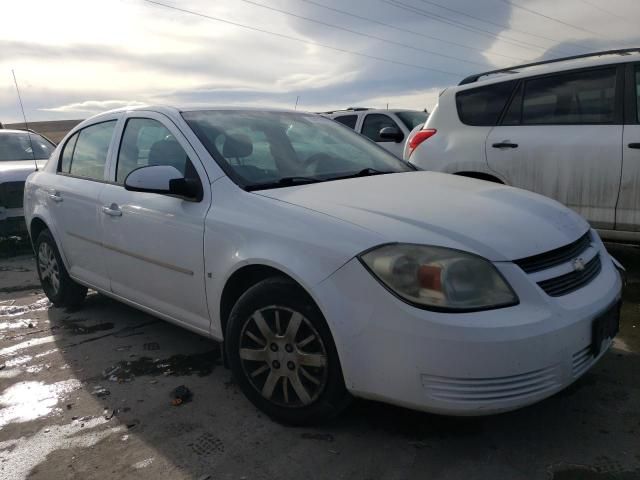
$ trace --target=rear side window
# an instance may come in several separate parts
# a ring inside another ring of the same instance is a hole
[[[342,115],[344,116],[339,116],[334,118],[334,120],[345,125],[352,129],[355,129],[357,120],[357,115]]]
[[[522,106],[522,124],[545,124],[549,125],[560,124],[587,124],[610,123],[614,121],[616,88],[616,68],[609,68],[595,70],[566,73],[529,80],[525,83],[524,96]]]
[[[116,183],[123,184],[125,179],[130,172],[140,167],[152,165],[162,165],[173,166],[186,178],[197,178],[197,175],[185,151],[170,131],[158,121],[146,118],[132,118],[127,121],[119,150],[116,175]]]
[[[393,142],[396,140],[390,139],[384,139],[380,137],[380,130],[387,127],[393,127],[401,131],[395,121],[388,116],[383,114],[368,114],[364,120],[361,134],[376,142]]]
[[[60,163],[58,171],[65,173],[70,173],[71,162],[76,143],[79,135],[79,133],[76,133],[69,139],[64,147],[62,154]]]
[[[464,124],[475,126],[492,126],[496,125],[505,106],[512,92],[515,85],[515,81],[509,81],[464,91],[456,93],[456,101],[459,118]]]
[[[112,137],[116,121],[113,120],[92,125],[83,129],[77,133],[68,141],[63,150],[59,171],[80,177],[96,180],[104,180],[104,170],[106,162],[108,150]]]

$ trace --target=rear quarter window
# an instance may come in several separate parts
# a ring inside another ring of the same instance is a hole
[[[516,81],[508,81],[458,92],[456,95],[456,102],[458,114],[461,121],[465,124],[475,126],[493,126],[497,124],[501,114],[507,103],[515,86]]]

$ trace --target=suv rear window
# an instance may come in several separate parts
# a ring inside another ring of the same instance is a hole
[[[614,121],[615,108],[616,67],[596,70],[571,72],[529,80],[525,84],[524,96],[522,106],[522,124],[585,124],[610,123]]]
[[[477,126],[493,126],[497,124],[501,114],[511,94],[516,82],[514,81],[508,81],[463,91],[457,93],[456,98],[457,108],[459,117],[462,122],[468,125]]]

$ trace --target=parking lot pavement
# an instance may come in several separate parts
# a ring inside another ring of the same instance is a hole
[[[225,479],[337,478],[356,479],[511,479],[599,480],[640,478],[640,248],[611,246],[613,253],[629,268],[629,284],[625,292],[621,331],[613,347],[598,365],[567,390],[541,403],[515,412],[484,418],[460,418],[441,417],[358,400],[339,418],[318,428],[293,428],[279,425],[257,412],[231,381],[230,373],[221,364],[218,344],[93,293],[79,311],[51,308],[38,285],[32,256],[0,260],[0,479],[116,478]],[[193,400],[178,406],[171,406],[171,391],[182,384],[193,392]]]

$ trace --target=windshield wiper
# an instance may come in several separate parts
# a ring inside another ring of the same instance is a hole
[[[268,182],[259,184],[249,185],[245,187],[245,190],[249,191],[265,189],[276,188],[291,186],[308,184],[315,183],[323,181],[323,179],[316,178],[312,177],[298,176],[292,176],[288,177],[284,177],[278,180],[272,182]]]
[[[333,177],[326,180],[333,180],[353,178],[370,176],[388,174],[393,173],[397,173],[392,171],[382,171],[372,168],[366,168],[354,173],[342,176]]]

